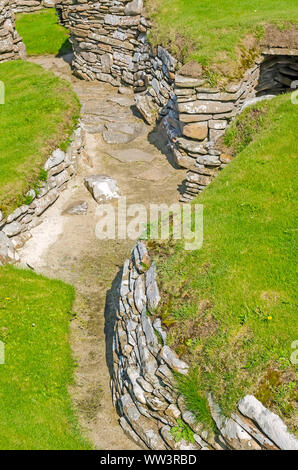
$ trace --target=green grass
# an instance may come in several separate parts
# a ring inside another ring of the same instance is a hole
[[[297,143],[298,107],[292,104],[289,95],[284,95],[245,111],[229,130],[226,139],[226,144],[237,149],[239,153],[235,159],[194,202],[204,204],[204,243],[202,249],[197,251],[184,251],[184,243],[171,241],[164,245],[151,242],[151,248],[156,252],[163,300],[159,312],[169,330],[169,342],[181,356],[191,363],[193,370],[189,379],[178,384],[189,406],[201,421],[207,421],[205,393],[211,391],[227,415],[234,409],[238,400],[248,393],[252,393],[271,409],[283,417],[291,428],[295,428],[293,416],[297,405],[297,378],[295,366],[289,361],[292,353],[291,343],[298,338],[296,287],[297,265],[295,246],[297,238]]]
[[[238,78],[252,59],[256,51],[256,46],[253,41],[242,43],[245,37],[249,35],[258,38],[263,34],[264,25],[271,23],[281,26],[290,21],[297,24],[298,18],[298,11],[297,6],[293,0],[262,0],[243,0],[239,1],[221,0],[146,0],[147,13],[153,20],[151,39],[153,45],[161,44],[168,47],[183,62],[198,61],[205,67],[206,75],[213,81],[219,81],[223,76],[227,78]]]
[[[50,72],[37,65],[21,61],[11,61],[0,65],[0,80],[5,84],[5,104],[0,106],[1,133],[0,138],[0,209],[7,213],[23,202],[21,197],[38,178],[43,164],[52,151],[68,139],[78,119],[80,106],[78,100],[69,83],[55,76]]]
[[[90,449],[89,443],[80,434],[69,396],[68,387],[72,383],[75,364],[72,358],[69,342],[69,326],[72,316],[71,312],[74,295],[73,288],[59,281],[50,280],[29,271],[24,271],[9,267],[0,268],[0,340],[5,343],[5,364],[0,364],[0,420],[1,424],[0,437],[0,449],[26,450],[47,449]]]
[[[41,55],[48,54],[61,55],[65,54],[71,50],[71,45],[69,41],[69,33],[66,28],[58,24],[57,17],[55,9],[45,9],[34,13],[18,14],[16,16],[16,28],[26,46],[27,54],[30,55]]]

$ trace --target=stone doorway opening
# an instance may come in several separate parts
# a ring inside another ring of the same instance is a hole
[[[298,88],[298,57],[289,55],[266,55],[260,66],[260,73],[259,82],[256,88],[256,96],[259,97],[267,95],[276,95],[289,92],[294,89]]]

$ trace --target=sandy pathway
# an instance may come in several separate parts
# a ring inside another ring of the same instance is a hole
[[[118,423],[118,417],[112,404],[110,389],[109,359],[106,349],[106,342],[110,342],[113,322],[109,315],[109,303],[113,301],[113,289],[117,283],[117,276],[125,259],[128,257],[134,241],[100,241],[95,237],[96,213],[97,205],[83,184],[84,176],[95,174],[104,174],[114,177],[118,182],[122,195],[127,196],[127,203],[168,203],[178,202],[179,194],[177,189],[184,176],[183,171],[174,169],[165,155],[159,149],[167,150],[159,135],[143,123],[132,106],[132,97],[118,94],[116,89],[106,84],[83,82],[72,77],[68,65],[61,59],[48,57],[33,59],[71,82],[82,103],[82,119],[90,133],[87,134],[86,157],[80,162],[77,176],[73,178],[56,203],[42,217],[42,224],[31,231],[33,236],[20,252],[22,261],[27,263],[39,273],[64,280],[76,288],[76,299],[74,309],[76,315],[71,324],[71,342],[74,356],[78,364],[75,375],[75,383],[71,391],[81,426],[97,449],[137,449],[136,445],[124,435]],[[118,145],[107,145],[102,136],[102,126],[107,122],[121,123],[126,122],[140,125],[142,129],[141,135],[129,143]],[[151,162],[124,163],[109,155],[115,151],[133,149],[155,156]],[[83,215],[69,215],[64,213],[65,208],[78,201],[86,201],[88,205],[88,212]]]

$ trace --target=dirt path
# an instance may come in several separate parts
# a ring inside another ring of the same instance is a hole
[[[42,218],[43,223],[31,231],[33,236],[20,252],[22,261],[26,262],[38,272],[51,277],[59,278],[75,286],[76,292],[76,300],[74,308],[76,315],[71,324],[71,340],[74,356],[78,364],[75,376],[75,383],[71,391],[81,426],[86,432],[96,449],[137,449],[136,445],[124,435],[118,423],[118,418],[112,403],[110,389],[109,358],[106,351],[106,342],[111,341],[112,320],[109,316],[109,302],[113,302],[112,287],[124,261],[128,257],[134,241],[101,241],[95,237],[95,227],[97,220],[95,212],[98,206],[84,186],[83,180],[86,175],[103,174],[111,176],[117,180],[122,195],[127,197],[127,203],[168,203],[178,202],[179,194],[177,189],[184,176],[183,171],[175,169],[159,149],[167,150],[161,137],[143,122],[137,115],[133,106],[133,96],[126,94],[120,95],[115,88],[105,84],[84,82],[72,77],[69,66],[61,59],[49,57],[34,58],[34,62],[51,69],[60,76],[70,80],[82,103],[82,122],[88,132],[86,142],[86,157],[80,162],[77,176],[73,178],[54,206],[49,209]],[[105,142],[102,136],[105,123],[113,123],[116,129],[124,123],[137,127],[140,135],[130,143],[110,145]],[[132,148],[134,154],[141,151],[154,157],[152,161],[122,162],[110,155],[116,151],[127,151],[131,153]],[[64,212],[66,208],[79,201],[86,201],[88,205],[88,213],[80,215],[69,215]]]

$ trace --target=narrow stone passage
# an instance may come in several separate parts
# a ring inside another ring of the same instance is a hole
[[[133,96],[127,91],[123,94],[118,93],[116,88],[106,84],[81,81],[72,76],[69,64],[61,58],[42,57],[32,60],[71,82],[82,104],[81,121],[86,131],[86,152],[78,167],[78,171],[58,200],[41,218],[42,223],[32,230],[32,237],[20,252],[21,260],[28,263],[39,273],[66,281],[76,288],[75,316],[71,323],[71,342],[77,365],[74,384],[71,388],[71,392],[80,423],[96,449],[137,449],[136,445],[125,436],[118,423],[118,417],[112,403],[110,388],[109,360],[106,356],[106,341],[110,341],[112,322],[106,300],[113,302],[114,281],[134,244],[133,240],[116,240],[102,241],[96,238],[95,227],[98,220],[95,213],[98,206],[84,185],[85,176],[100,174],[111,176],[117,181],[122,195],[127,197],[127,204],[172,203],[179,201],[178,187],[184,176],[182,170],[175,169],[170,160],[165,142],[159,133],[143,123],[133,105]],[[69,208],[81,204],[81,214],[71,215]]]

